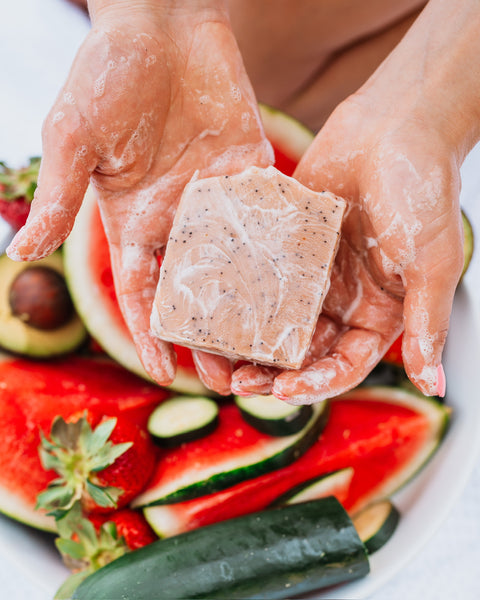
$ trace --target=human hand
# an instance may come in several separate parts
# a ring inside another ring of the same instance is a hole
[[[158,276],[157,254],[165,246],[179,197],[185,185],[197,170],[200,177],[237,172],[251,165],[268,166],[274,158],[261,126],[256,101],[248,80],[226,15],[219,2],[193,2],[151,3],[149,10],[144,9],[148,2],[120,3],[98,2],[101,8],[93,17],[93,28],[79,51],[68,78],[44,124],[43,133],[43,156],[38,186],[26,226],[17,234],[7,252],[16,260],[36,260],[52,252],[64,241],[70,231],[90,179],[95,188],[109,244],[118,300],[145,369],[158,383],[169,384],[175,375],[175,356],[171,345],[151,336],[149,320]],[[231,364],[224,359],[207,357],[197,353],[196,360],[200,371],[215,369],[217,389],[229,391]]]
[[[402,41],[358,92],[337,107],[298,166],[295,176],[312,189],[325,188],[344,197],[348,203],[342,239],[331,279],[331,284],[304,366],[301,370],[280,372],[266,367],[244,366],[233,373],[232,390],[238,394],[271,393],[291,403],[311,403],[340,394],[361,382],[399,333],[404,329],[402,353],[406,371],[413,383],[427,395],[444,395],[445,379],[441,361],[455,289],[463,267],[462,228],[459,201],[460,180],[459,169],[467,153],[480,138],[479,102],[480,94],[478,57],[480,48],[478,5],[472,0],[464,0],[454,6],[443,0],[431,0]]]
[[[456,154],[436,129],[396,110],[379,113],[368,97],[360,94],[339,106],[317,137],[297,168],[294,176],[307,186],[315,190],[327,189],[345,198],[348,204],[339,250],[331,277],[331,283],[305,364],[300,371],[280,371],[251,365],[242,367],[233,373],[232,389],[236,394],[271,393],[291,403],[310,403],[340,394],[360,383],[404,328],[403,355],[406,370],[413,383],[427,395],[442,394],[444,385],[441,360],[454,293],[463,266],[462,227],[458,198],[460,186],[459,167]]]

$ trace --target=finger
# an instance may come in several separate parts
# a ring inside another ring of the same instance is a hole
[[[340,395],[358,385],[378,362],[387,349],[391,340],[386,340],[377,332],[359,329],[350,329],[340,336],[327,355],[304,369],[297,371],[286,371],[282,373],[275,379],[272,392],[278,398],[292,404],[311,404]]]
[[[447,335],[455,290],[463,267],[463,257],[460,239],[456,243],[449,242],[449,257],[425,268],[419,267],[406,274],[406,293],[404,304],[405,331],[403,336],[402,353],[405,369],[411,381],[426,395],[434,395],[445,396],[445,382],[442,364],[442,354]],[[437,257],[442,255],[434,252],[430,255]]]
[[[88,138],[80,118],[71,107],[62,111],[53,109],[43,125],[43,153],[37,187],[26,224],[16,235],[7,250],[8,255],[15,260],[37,260],[51,253],[60,246],[69,234],[83,199],[91,174],[97,163],[97,156],[92,143]]]
[[[275,378],[279,373],[279,369],[265,366],[250,365],[244,365],[234,371],[232,378],[231,389],[233,393],[242,396],[247,396],[255,394],[267,395],[270,394]]]
[[[193,350],[192,354],[197,372],[201,380],[205,386],[221,395],[230,395],[231,391],[230,387],[233,367],[231,361],[224,357],[204,352]]]
[[[323,356],[327,354],[332,345],[342,332],[345,331],[346,327],[325,315],[320,315],[315,328],[310,345],[302,365],[303,368],[308,366]]]
[[[158,263],[152,250],[151,254],[146,248],[135,242],[120,246],[114,244],[110,246],[115,286],[120,308],[134,341],[138,355],[147,373],[160,385],[170,385],[175,377],[176,365],[176,358],[172,344],[161,340],[152,334],[150,326],[150,317],[153,305],[158,274]]]
[[[256,394],[260,394],[265,395],[270,394],[273,386],[274,379],[281,371],[276,368],[249,364],[241,367],[234,371],[232,378],[232,392],[238,395],[245,396]],[[308,366],[326,353],[343,328],[326,316],[321,315],[318,320],[310,345],[303,363],[303,367]]]

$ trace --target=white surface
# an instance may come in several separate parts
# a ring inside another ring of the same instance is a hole
[[[455,411],[453,426],[440,452],[419,479],[398,497],[399,507],[404,510],[404,517],[393,541],[372,559],[372,575],[357,584],[338,590],[337,598],[362,598],[370,600],[452,600],[477,600],[480,596],[478,565],[480,561],[480,462],[476,448],[480,443],[480,404],[475,377],[480,366],[478,339],[480,335],[479,323],[471,318],[480,311],[480,250],[475,256],[464,286],[457,297],[447,355],[447,396]],[[21,164],[28,156],[41,153],[40,133],[41,123],[67,73],[74,55],[89,27],[88,22],[82,13],[62,0],[1,0],[3,28],[0,38],[0,53],[2,57],[0,96],[0,160]],[[49,600],[65,574],[51,541],[5,518],[0,518],[0,596],[17,600]],[[476,147],[463,166],[462,204],[474,224],[478,241],[480,237],[480,148]],[[0,226],[0,245],[6,230]]]

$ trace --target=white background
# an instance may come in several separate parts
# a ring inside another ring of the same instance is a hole
[[[41,154],[40,132],[41,124],[65,78],[76,51],[89,27],[89,22],[82,12],[63,0],[0,0],[1,9],[0,58],[0,159],[19,165],[29,156]],[[368,600],[450,600],[455,597],[464,600],[477,600],[480,596],[480,460],[477,460],[465,488],[460,494],[445,522],[409,564],[371,596]],[[1,549],[4,545],[0,546],[0,596],[20,600],[48,600],[49,594],[35,582],[9,554]],[[463,171],[462,204],[473,223],[480,241],[480,147],[467,158]],[[480,247],[468,276],[470,285],[476,290],[480,290]],[[12,527],[2,527],[1,535],[15,535],[16,524],[12,522]],[[0,245],[6,230],[0,223]],[[25,543],[25,552],[39,550]]]

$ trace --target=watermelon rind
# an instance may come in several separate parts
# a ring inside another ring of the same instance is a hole
[[[281,506],[336,495],[342,490],[348,490],[354,472],[352,468],[344,468],[321,476],[315,479],[315,482],[309,481],[294,487],[294,489],[278,498],[271,508]],[[155,505],[144,508],[143,513],[147,521],[158,536],[164,538],[179,534],[191,529],[188,512],[181,511],[181,505]]]
[[[272,144],[293,160],[298,162],[312,142],[314,138],[314,133],[299,121],[279,110],[264,104],[259,104],[261,120],[264,126],[265,134]]]
[[[36,510],[29,504],[24,501],[16,494],[0,486],[0,513],[12,519],[37,529],[49,532],[56,532],[55,521],[53,517],[47,515],[43,512]]]

